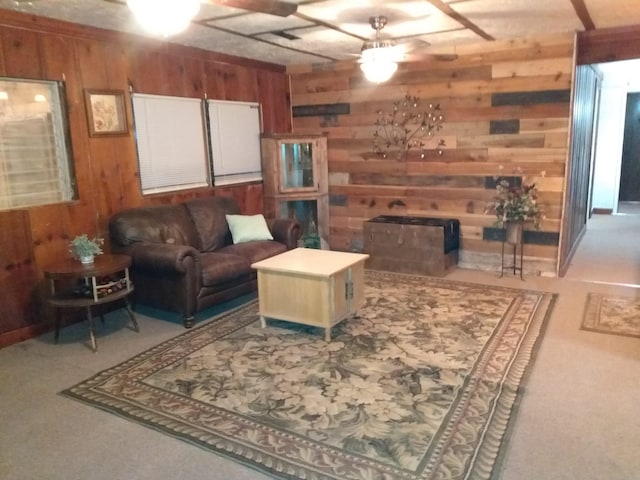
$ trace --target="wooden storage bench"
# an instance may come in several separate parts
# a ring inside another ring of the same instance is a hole
[[[397,272],[438,276],[444,276],[448,271],[456,266],[458,261],[459,237],[460,228],[458,219],[444,219],[423,217],[401,216],[392,216],[382,215],[364,222],[364,252],[371,256],[366,263],[367,268]]]

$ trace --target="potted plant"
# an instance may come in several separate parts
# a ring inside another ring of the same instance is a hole
[[[73,257],[80,260],[84,264],[89,264],[93,263],[95,255],[98,255],[103,253],[101,246],[104,244],[104,239],[96,237],[92,239],[88,238],[87,234],[82,234],[75,237],[69,244],[69,250]]]
[[[509,243],[520,243],[524,222],[531,222],[536,229],[540,229],[540,224],[543,217],[543,209],[538,203],[538,192],[535,183],[527,184],[524,180],[518,185],[510,185],[509,181],[505,179],[501,179],[496,186],[496,194],[487,205],[486,211],[496,214],[496,224],[505,228],[506,241]]]

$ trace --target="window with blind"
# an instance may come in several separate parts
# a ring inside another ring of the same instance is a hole
[[[149,194],[214,185],[222,185],[262,180],[260,145],[260,107],[258,103],[213,100],[134,93],[132,97],[136,141],[142,193]]]
[[[64,89],[62,83],[53,81],[38,81],[0,77],[0,209],[4,210],[69,201],[77,198],[73,162],[68,134],[68,119],[66,115]]]
[[[209,164],[201,99],[133,93],[132,98],[142,193],[149,194],[200,187],[209,185]]]
[[[215,100],[208,100],[207,105],[214,180],[215,185],[221,185],[262,180],[261,150],[260,145],[261,123],[260,107],[259,103]]]

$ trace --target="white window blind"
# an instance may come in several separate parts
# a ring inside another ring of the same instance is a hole
[[[202,101],[198,99],[133,93],[132,97],[142,193],[147,194],[206,186],[210,183],[202,106]]]
[[[260,137],[261,128],[260,115],[260,108],[258,103],[208,100],[209,123],[213,165],[214,185],[220,185],[258,180],[262,180]]]
[[[18,208],[69,201],[75,198],[73,171],[73,163],[66,133],[67,118],[64,112],[64,98],[61,85],[53,81],[38,81],[4,78],[0,80],[0,209]]]

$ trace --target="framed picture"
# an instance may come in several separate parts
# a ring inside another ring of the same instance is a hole
[[[120,90],[99,90],[85,89],[85,99],[90,136],[109,136],[124,135],[128,133],[128,130],[124,100],[124,92]]]

